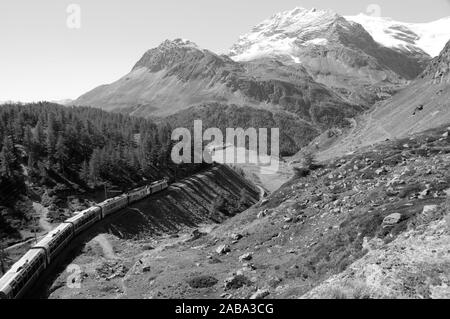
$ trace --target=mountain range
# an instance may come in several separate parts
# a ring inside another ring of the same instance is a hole
[[[290,128],[298,128],[302,136],[292,137],[292,130],[286,130],[286,125],[282,125],[282,132],[290,142],[286,144],[285,154],[300,148],[329,128],[347,126],[348,120],[378,104],[391,105],[404,94],[421,83],[421,92],[427,89],[430,83],[445,82],[448,67],[437,54],[450,38],[450,17],[430,23],[417,24],[397,22],[392,19],[362,15],[345,17],[328,10],[296,8],[289,11],[278,13],[254,27],[250,32],[242,36],[231,48],[228,55],[220,55],[200,47],[188,40],[179,39],[167,41],[145,53],[128,74],[111,84],[101,86],[81,96],[70,104],[98,107],[106,110],[153,118],[169,118],[176,123],[184,123],[194,115],[210,122],[213,109],[217,123],[208,123],[217,126],[243,124],[236,116],[227,117],[225,113],[243,107],[247,118],[256,118],[255,122],[264,127],[289,123]],[[273,119],[283,118],[282,122]]]

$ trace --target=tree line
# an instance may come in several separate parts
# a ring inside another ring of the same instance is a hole
[[[64,107],[54,103],[42,102],[26,104],[5,104],[0,107],[0,188],[4,199],[25,188],[25,184],[30,183],[41,185],[54,186],[59,181],[69,181],[92,188],[106,182],[116,185],[133,185],[137,183],[159,179],[180,168],[171,162],[170,155],[172,146],[170,125],[166,123],[156,124],[151,120],[115,113],[111,113],[88,107]]]

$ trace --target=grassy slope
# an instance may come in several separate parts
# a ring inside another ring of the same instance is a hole
[[[343,155],[351,151],[389,139],[406,136],[445,124],[450,122],[450,109],[449,105],[450,93],[450,87],[446,83],[438,84],[433,84],[428,80],[418,80],[410,86],[396,94],[386,102],[378,105],[368,112],[357,118],[357,124],[345,134],[339,137],[327,138],[323,136],[316,141],[321,145],[318,155],[321,159],[325,159]]]

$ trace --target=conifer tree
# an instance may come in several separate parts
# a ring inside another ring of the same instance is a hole
[[[90,181],[95,185],[98,181],[100,176],[100,172],[101,158],[100,150],[96,148],[93,152],[90,159],[89,164],[89,173]]]
[[[3,146],[0,154],[1,166],[0,171],[3,177],[7,178],[11,178],[14,174],[14,170],[18,169],[19,164],[17,162],[17,157],[15,147],[12,140],[10,136],[5,136],[3,142]]]
[[[80,179],[84,182],[87,183],[89,182],[90,178],[90,169],[89,165],[87,161],[83,161],[79,174]]]
[[[47,130],[46,143],[46,149],[48,156],[50,160],[53,159],[57,140],[55,128],[55,122],[53,114],[50,114],[48,120]]]
[[[55,148],[55,154],[54,156],[61,170],[64,170],[64,167],[66,162],[68,150],[65,144],[65,142],[64,138],[61,134],[58,138]]]

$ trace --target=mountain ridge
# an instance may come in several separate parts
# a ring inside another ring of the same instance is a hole
[[[386,47],[375,41],[371,35],[360,24],[348,21],[343,17],[329,10],[309,10],[301,8],[279,13],[257,25],[248,33],[240,37],[238,41],[230,48],[230,57],[237,61],[248,61],[263,57],[272,57],[283,60],[287,63],[303,65],[313,77],[317,81],[326,85],[354,103],[370,106],[381,98],[377,93],[378,89],[382,91],[385,85],[404,85],[422,72],[431,57],[419,56],[399,51]]]

